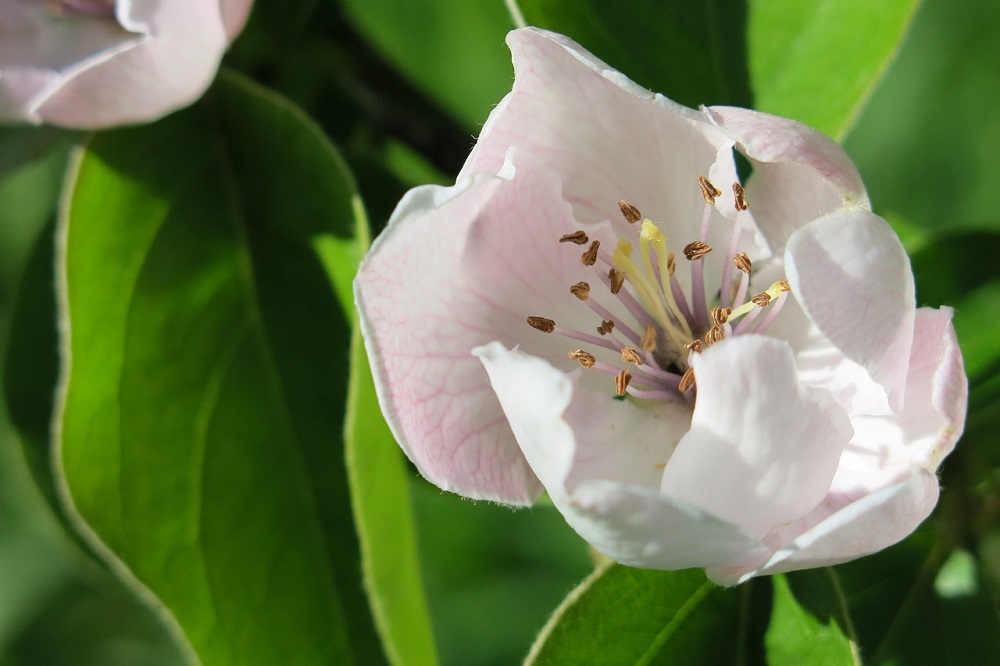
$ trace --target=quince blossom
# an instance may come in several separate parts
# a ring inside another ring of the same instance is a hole
[[[24,121],[87,129],[153,120],[197,100],[211,83],[227,45],[241,32],[253,0],[0,0],[0,121]]]
[[[917,308],[908,256],[888,224],[873,213],[858,172],[838,144],[802,124],[758,112],[722,106],[691,110],[639,87],[563,36],[531,28],[509,34],[516,75],[513,90],[492,112],[454,187],[421,186],[406,194],[363,263],[356,281],[356,298],[382,408],[396,439],[424,477],[451,493],[525,506],[546,492],[571,526],[600,552],[629,566],[665,569],[703,567],[714,581],[730,584],[758,575],[838,563],[883,549],[910,534],[935,506],[940,491],[935,472],[962,432],[967,400],[966,380],[948,309]],[[755,169],[744,192],[734,164],[733,148],[747,156]]]

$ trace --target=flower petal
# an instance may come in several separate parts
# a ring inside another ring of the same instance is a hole
[[[48,45],[47,52],[55,55],[36,54],[24,49],[15,54],[13,45],[5,45],[1,53],[0,115],[77,128],[88,129],[153,120],[196,100],[211,83],[228,43],[242,25],[251,5],[251,0],[225,0],[223,8],[218,1],[190,0],[120,0],[116,6],[116,21],[97,17],[66,17],[59,21],[43,15],[33,26],[29,35],[35,43]]]
[[[808,222],[843,207],[869,207],[867,193],[857,169],[841,147],[830,138],[802,123],[747,109],[714,106],[703,109],[707,116],[732,139],[753,164],[754,172],[747,185],[747,194],[752,213],[775,253],[780,254],[792,233]]]
[[[532,160],[514,154],[498,175],[480,174],[462,179],[454,188],[420,187],[405,196],[359,270],[355,293],[383,411],[399,443],[427,479],[443,488],[466,496],[529,505],[542,491],[515,442],[481,364],[469,353],[474,347],[496,340],[565,361],[567,369],[575,366],[565,355],[573,347],[562,338],[534,330],[525,323],[528,316],[547,316],[573,327],[573,312],[590,313],[568,290],[588,270],[580,261],[581,246],[558,243],[560,236],[576,229],[569,204],[563,202],[558,179]],[[599,234],[601,229],[588,228],[588,233]]]
[[[580,373],[564,373],[542,359],[493,343],[475,351],[483,363],[524,454],[569,524],[589,543],[612,559],[633,566],[663,569],[742,564],[749,567],[764,560],[770,551],[732,526],[697,509],[659,494],[655,489],[662,464],[685,429],[691,414],[687,405],[672,403],[644,404],[615,400],[611,391],[589,391],[580,387]]]
[[[886,222],[870,212],[859,209],[839,211],[812,222],[795,233],[789,240],[785,254],[787,276],[796,299],[824,336],[851,360],[863,366],[875,381],[884,387],[891,407],[897,411],[901,409],[912,340],[915,303],[913,275],[907,255],[895,234]]]
[[[834,513],[785,547],[779,550],[765,563],[758,568],[738,573],[733,570],[717,573],[722,577],[739,582],[755,575],[773,574],[809,568],[834,565],[877,552],[898,542],[913,532],[927,517],[937,503],[939,488],[936,476],[924,469],[916,469],[910,477],[894,485],[868,495]]]
[[[670,226],[669,243],[677,250],[698,237],[705,204],[696,180],[705,175],[724,193],[718,198],[707,242],[714,247],[727,248],[733,224],[722,216],[736,216],[731,184],[738,180],[731,148],[734,143],[700,114],[638,86],[564,36],[533,28],[512,31],[507,37],[515,67],[514,88],[487,121],[462,173],[498,170],[510,145],[532,156],[560,175],[566,199],[573,204],[575,217],[582,222],[613,221],[624,238],[631,235],[618,209],[619,199],[629,201],[654,222]],[[719,250],[706,257],[706,274],[720,275],[725,253]],[[687,288],[687,271],[678,271],[678,277]]]
[[[750,335],[725,340],[692,357],[698,393],[690,431],[684,436],[666,468],[661,488],[664,493],[741,527],[746,534],[759,539],[776,527],[808,513],[824,498],[836,472],[839,459],[853,432],[846,414],[828,391],[799,384],[792,352],[787,344],[767,337]]]

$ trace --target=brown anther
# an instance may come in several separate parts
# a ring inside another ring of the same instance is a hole
[[[721,191],[714,187],[708,179],[702,176],[698,176],[698,183],[705,201],[709,204],[715,204],[715,198],[721,195]]]
[[[614,322],[610,320],[602,320],[601,325],[597,327],[597,331],[601,336],[611,333],[614,328]]]
[[[542,332],[549,333],[553,332],[555,329],[555,321],[547,318],[536,316],[529,316],[527,319],[527,323],[533,328]]]
[[[711,316],[714,324],[719,325],[725,324],[732,312],[732,308],[726,307],[727,308],[717,307],[712,309]]]
[[[624,272],[616,268],[610,268],[608,275],[610,283],[610,290],[612,294],[618,294],[621,290],[624,284],[625,276]]]
[[[621,396],[625,395],[628,386],[633,376],[626,370],[623,370],[617,374],[615,379],[616,385],[616,391],[617,395]]]
[[[751,302],[763,308],[767,306],[771,300],[771,296],[765,292],[756,295],[751,298]]]
[[[733,186],[735,204],[736,211],[744,211],[748,209],[748,204],[746,200],[744,188],[738,183],[734,181]]]
[[[564,243],[568,242],[579,245],[584,245],[589,242],[589,238],[585,232],[580,230],[566,234],[560,237],[559,242]]]
[[[720,325],[713,325],[705,335],[704,340],[706,345],[710,346],[720,341],[724,338],[724,331]]]
[[[634,348],[628,347],[624,347],[621,351],[622,360],[633,364],[639,366],[643,364],[642,358]]]
[[[596,263],[597,259],[600,242],[596,240],[594,240],[586,252],[581,257],[582,261],[585,266],[592,266]]]
[[[694,352],[699,353],[703,351],[703,344],[700,339],[696,339],[684,345],[685,348],[689,350]]]
[[[791,287],[787,280],[783,278],[779,282],[779,287],[780,291],[785,292],[791,292]]]
[[[694,261],[703,257],[712,251],[712,248],[707,244],[701,241],[694,241],[684,247],[683,252],[686,258],[690,261]]]
[[[676,270],[676,257],[675,253],[668,253],[668,277],[672,277]]]
[[[582,350],[576,350],[568,352],[569,358],[578,362],[585,368],[593,368],[596,363],[596,358],[591,354]]]
[[[636,206],[621,199],[618,203],[621,212],[624,218],[632,225],[642,219],[642,214]]]
[[[651,352],[656,349],[657,332],[655,326],[652,324],[646,324],[643,334],[640,341],[640,346],[644,352]]]
[[[683,375],[678,385],[678,389],[681,393],[685,393],[695,385],[695,378],[693,368],[688,368]]]
[[[586,281],[582,281],[575,284],[570,287],[570,292],[580,300],[584,301],[588,300],[590,291],[590,286]]]
[[[734,256],[733,261],[734,267],[746,274],[750,274],[752,270],[752,263],[746,252]]]

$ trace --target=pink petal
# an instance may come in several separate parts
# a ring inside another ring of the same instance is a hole
[[[678,249],[697,238],[705,204],[697,184],[698,176],[708,176],[724,193],[718,200],[708,243],[722,248],[728,245],[731,227],[718,211],[730,216],[735,213],[731,185],[737,178],[731,150],[732,141],[696,112],[639,87],[565,37],[535,28],[512,31],[506,38],[513,54],[515,77],[513,90],[490,116],[462,173],[498,170],[510,145],[533,157],[560,175],[565,198],[573,204],[575,217],[582,222],[614,221],[624,238],[628,232],[617,205],[620,198],[635,204],[645,216],[660,224],[669,223],[672,234],[668,241]],[[708,275],[720,275],[724,252],[709,254]]]
[[[771,574],[837,564],[877,552],[900,541],[914,531],[932,511],[937,502],[939,491],[937,478],[925,469],[916,469],[910,477],[894,485],[868,495],[838,511],[778,551],[763,565],[742,575],[740,579],[744,580],[752,575]]]
[[[708,117],[733,140],[754,166],[754,172],[748,183],[747,190],[751,212],[775,252],[780,254],[792,233],[808,222],[845,206],[868,207],[867,193],[856,168],[841,147],[830,138],[801,123],[755,111],[732,107],[710,107],[704,110]]]
[[[891,407],[896,411],[901,408],[913,333],[914,305],[914,285],[909,260],[896,235],[884,220],[864,209],[839,211],[812,222],[795,233],[789,240],[784,257],[788,279],[798,302],[823,335],[849,359],[863,366],[875,381],[884,387]]]
[[[698,393],[690,432],[683,438],[665,470],[661,488],[664,493],[736,525],[753,538],[761,538],[777,526],[795,520],[812,510],[825,496],[852,432],[847,416],[828,391],[799,384],[791,348],[781,341],[753,335],[727,339],[692,357]]]
[[[662,465],[686,428],[691,414],[687,406],[664,402],[654,404],[615,400],[609,383],[603,391],[582,388],[583,372],[565,373],[539,358],[493,343],[477,350],[526,458],[569,524],[592,545],[612,559],[632,566],[665,569],[742,564],[749,567],[764,560],[770,551],[729,524],[684,503],[663,496],[655,489]]]
[[[22,50],[15,66],[3,65],[0,112],[29,120],[83,129],[150,121],[195,101],[211,83],[227,45],[245,19],[251,5],[251,0],[226,0],[224,9],[217,1],[189,0],[124,0],[116,4],[117,25],[107,19],[79,18],[63,21],[43,20],[30,35],[36,44],[58,39],[59,64]],[[89,39],[85,49],[78,36],[102,31],[112,33],[99,44]],[[9,47],[3,50],[8,63]],[[68,32],[67,38],[56,36]]]
[[[569,286],[594,273],[580,262],[581,246],[558,243],[559,236],[577,229],[555,176],[516,154],[497,177],[483,174],[461,180],[454,188],[422,187],[407,193],[361,267],[356,282],[356,298],[384,413],[400,444],[427,480],[458,494],[516,504],[530,504],[542,491],[519,450],[481,364],[469,353],[472,348],[496,340],[565,361],[567,369],[576,365],[565,356],[573,342],[529,328],[525,319],[531,315],[549,317],[573,329],[576,317],[590,311],[569,293]],[[589,330],[597,317],[583,318]],[[587,227],[592,236],[599,237],[600,229]]]

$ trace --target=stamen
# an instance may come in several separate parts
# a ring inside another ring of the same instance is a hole
[[[703,176],[699,176],[698,181],[699,187],[706,203],[711,204],[715,204],[715,198],[722,194],[721,190],[716,189],[709,180]]]
[[[751,311],[755,306],[760,307],[766,307],[771,300],[778,297],[782,293],[792,290],[786,279],[784,278],[775,282],[766,290],[752,297],[751,300],[735,308],[731,314],[729,319],[734,319],[744,315]]]
[[[576,350],[568,352],[568,357],[573,360],[577,361],[585,368],[593,368],[596,363],[596,359],[593,354],[591,354],[583,350]]]
[[[707,243],[700,241],[693,241],[684,247],[683,252],[686,258],[690,261],[694,261],[703,257],[712,251],[712,248]]]
[[[712,319],[715,325],[722,325],[726,323],[732,312],[732,308],[726,307],[717,307],[712,309],[711,313]]]
[[[614,328],[614,322],[609,320],[603,320],[600,326],[597,327],[597,330],[600,335],[606,335],[612,332]]]
[[[582,263],[586,266],[592,266],[596,263],[600,244],[599,240],[594,240],[586,252],[581,256]]]
[[[533,328],[545,333],[552,333],[555,329],[555,320],[537,316],[529,316],[527,319],[527,323]]]
[[[637,351],[633,348],[629,347],[625,347],[621,349],[621,356],[623,361],[631,363],[637,366],[641,366],[643,362]]]
[[[656,347],[657,334],[655,326],[651,324],[646,324],[640,343],[640,348],[646,352],[652,352]]]
[[[632,225],[642,219],[642,214],[637,207],[623,200],[619,200],[619,206],[620,210],[625,219]]]
[[[617,268],[611,268],[608,275],[610,282],[610,289],[611,293],[617,295],[621,290],[624,284],[625,278],[625,274]]]
[[[622,370],[617,374],[615,379],[616,383],[616,391],[617,395],[622,396],[624,395],[633,376],[627,370]]]
[[[706,334],[704,338],[706,345],[710,346],[720,341],[724,338],[724,332],[722,326],[718,325],[713,325]]]
[[[752,270],[752,264],[750,259],[746,252],[735,255],[733,261],[734,268],[739,270],[746,274],[750,274]]]
[[[703,351],[703,344],[701,339],[695,339],[690,342],[684,345],[684,348],[696,353],[699,353]]]
[[[585,232],[581,230],[577,230],[577,231],[561,236],[559,240],[560,243],[565,243],[567,242],[579,245],[584,245],[589,242],[589,238]]]
[[[580,300],[583,301],[587,301],[590,293],[590,286],[586,281],[582,281],[575,284],[570,287],[570,292]]]
[[[683,375],[678,386],[678,390],[682,393],[686,393],[689,389],[693,387],[695,383],[695,377],[693,368],[688,368]]]
[[[744,211],[748,209],[748,205],[745,196],[745,189],[738,183],[734,181],[733,186],[735,204],[736,211]]]
[[[759,306],[763,308],[767,306],[771,300],[771,296],[766,292],[762,292],[750,298],[752,303]]]

